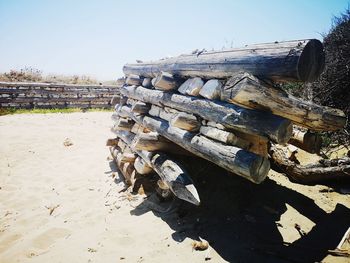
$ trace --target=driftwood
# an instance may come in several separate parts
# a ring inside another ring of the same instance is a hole
[[[143,126],[156,131],[163,136],[196,155],[214,163],[255,183],[260,183],[265,179],[270,167],[269,161],[265,158],[233,146],[229,146],[209,139],[203,136],[199,136],[193,133],[174,127],[169,126],[168,122],[161,119],[157,119],[145,116],[143,119]]]
[[[297,164],[289,159],[285,149],[272,145],[270,151],[271,158],[274,164],[293,181],[300,183],[307,184],[311,184],[329,180],[333,180],[339,178],[350,178],[350,158],[345,158],[330,160],[320,160],[319,163],[306,165],[301,165]]]
[[[200,202],[198,193],[192,181],[187,172],[182,165],[165,154],[163,153],[153,153],[146,151],[140,151],[133,149],[132,150],[136,153],[151,167],[170,188],[173,193],[179,198],[199,206]],[[132,133],[125,131],[120,131],[116,133],[119,138],[126,144],[130,146],[134,136]]]
[[[316,133],[308,131],[307,132],[299,130],[300,129],[293,129],[293,134],[291,138],[288,143],[292,144],[293,145],[310,153],[319,153],[321,148],[322,143],[322,139],[320,135]]]
[[[295,97],[280,89],[263,82],[251,75],[246,73],[239,73],[229,79],[223,88],[221,95],[222,100],[253,109],[257,109],[269,111],[276,115],[286,118],[301,126],[317,131],[333,131],[341,129],[345,126],[346,120],[345,114],[340,110],[318,105]]]
[[[245,71],[262,78],[271,79],[277,81],[313,81],[319,76],[324,67],[325,56],[322,43],[318,40],[313,39],[311,40],[302,40],[252,45],[242,48],[220,51],[206,52],[206,51],[188,55],[184,55],[152,62],[148,62],[135,64],[126,64],[123,69],[125,75],[135,74],[146,77],[156,77],[159,73],[163,71],[183,77],[201,77],[206,79],[215,78],[227,78],[241,71]]]
[[[159,106],[163,106],[164,105],[185,112],[194,114],[204,119],[216,122],[228,127],[242,132],[264,136],[268,137],[272,140],[278,143],[286,143],[290,138],[292,134],[292,125],[290,121],[274,115],[264,112],[246,109],[229,103],[220,102],[216,102],[195,97],[189,97],[172,93],[155,90],[151,90],[141,87],[129,86],[125,86],[120,89],[120,92],[124,95],[139,100]]]

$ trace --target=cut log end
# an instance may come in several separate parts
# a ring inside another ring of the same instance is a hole
[[[325,64],[325,53],[323,48],[323,44],[319,40],[313,39],[307,43],[302,52],[299,58],[297,68],[298,78],[302,81],[307,82],[311,82],[317,79],[322,72],[324,68]]]

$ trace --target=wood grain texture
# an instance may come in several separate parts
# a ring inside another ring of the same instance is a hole
[[[240,71],[246,71],[256,76],[277,81],[313,81],[323,72],[325,57],[322,43],[318,40],[312,39],[310,40],[301,40],[260,44],[222,51],[205,52],[194,54],[185,55],[149,62],[134,64],[126,64],[123,68],[125,75],[135,74],[146,77],[154,77],[162,71],[183,77],[201,77],[206,79],[215,78],[227,78]]]

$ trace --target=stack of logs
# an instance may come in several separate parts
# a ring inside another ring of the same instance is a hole
[[[317,131],[335,131],[343,128],[346,121],[344,113],[338,110],[320,106],[292,96],[278,87],[275,83],[290,81],[311,81],[316,79],[324,68],[324,55],[322,43],[316,39],[253,45],[242,48],[216,52],[196,51],[191,54],[146,63],[126,64],[123,69],[126,76],[125,84],[120,89],[120,97],[115,98],[115,112],[112,117],[115,122],[112,130],[117,137],[108,141],[112,155],[124,177],[127,184],[132,185],[138,178],[155,173],[159,175],[162,186],[169,189],[176,197],[198,205],[200,200],[193,182],[176,155],[194,155],[216,164],[221,167],[254,183],[262,183],[270,170],[270,162],[281,147],[292,144],[309,152],[315,153],[319,151],[321,143]]]

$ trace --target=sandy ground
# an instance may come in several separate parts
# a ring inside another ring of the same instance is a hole
[[[111,112],[90,113],[15,115],[0,117],[0,262],[204,262],[206,258],[213,262],[313,262],[322,260],[326,262],[349,262],[347,258],[327,256],[327,250],[335,248],[350,224],[350,195],[341,194],[350,184],[303,186],[292,183],[285,177],[275,172],[269,173],[269,179],[260,185],[253,185],[245,180],[228,174],[215,166],[200,164],[189,167],[202,199],[202,205],[198,208],[179,202],[153,203],[159,209],[177,207],[166,212],[151,211],[152,202],[138,195],[131,195],[123,191],[124,185],[119,176],[113,177],[117,170],[108,158],[109,152],[105,144],[106,139],[112,137],[109,131]],[[191,242],[200,238],[207,240],[211,247],[205,251],[192,251]],[[73,144],[67,147],[62,144],[68,137]]]

